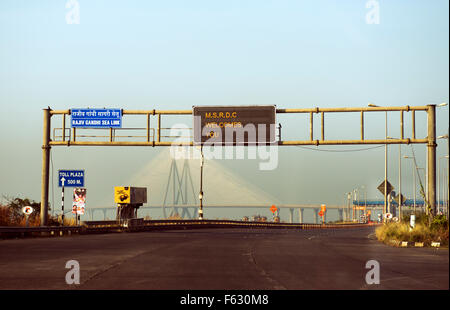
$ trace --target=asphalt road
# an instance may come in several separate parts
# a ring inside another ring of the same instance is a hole
[[[256,290],[347,289],[355,290],[378,289],[449,289],[449,262],[448,249],[412,248],[396,248],[379,243],[373,237],[374,227],[361,228],[324,230],[207,229],[114,234],[7,240],[0,240],[0,289],[111,289],[128,290],[132,289],[171,290],[230,290]],[[64,267],[69,260],[78,260],[80,267],[80,285],[68,285],[65,281],[66,274],[69,270]],[[376,260],[380,267],[380,284],[367,285],[366,280],[366,263],[370,260]]]

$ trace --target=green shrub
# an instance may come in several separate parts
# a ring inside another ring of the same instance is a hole
[[[431,223],[431,229],[434,230],[438,230],[442,228],[444,228],[448,226],[448,221],[445,215],[438,215],[434,217],[432,222]]]

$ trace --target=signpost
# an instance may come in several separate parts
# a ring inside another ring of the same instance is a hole
[[[83,170],[58,170],[58,186],[61,187],[84,187],[84,179],[85,171]]]
[[[58,186],[62,188],[62,197],[61,205],[62,211],[62,225],[64,225],[64,187],[83,187],[85,182],[84,183],[84,178],[85,174],[84,170],[58,170]]]
[[[274,205],[272,205],[270,209],[272,213],[274,213],[278,210],[276,206]]]
[[[74,128],[122,128],[122,109],[71,109],[71,127]]]
[[[29,215],[31,215],[34,211],[34,209],[30,206],[26,206],[22,208],[22,212],[25,214],[26,218],[26,227],[30,226],[29,225]]]
[[[326,206],[327,205],[323,204],[321,205],[321,209],[319,213],[319,216],[322,217],[322,222],[324,225],[325,221]]]
[[[238,144],[255,144],[259,143],[266,144],[275,143],[275,136],[276,110],[274,105],[269,106],[193,106],[194,126],[194,144],[201,144],[207,143],[214,144],[229,144],[233,145]]]
[[[86,188],[74,188],[73,195],[73,202],[72,213],[75,214],[76,221],[78,224],[79,217],[80,215],[84,215],[85,211],[86,199]]]
[[[384,196],[385,194],[385,181],[383,181],[377,188]],[[385,195],[388,195],[395,189],[387,180],[387,194]]]
[[[277,221],[277,219],[275,213],[278,212],[278,208],[274,205],[273,204],[270,208],[270,210],[273,214],[273,220],[276,221]]]
[[[387,213],[390,211],[389,204],[390,204],[389,201],[388,196],[394,189],[394,187],[386,180],[382,182],[377,188],[383,195],[385,198],[385,210],[382,212]],[[386,190],[386,194],[385,192]]]

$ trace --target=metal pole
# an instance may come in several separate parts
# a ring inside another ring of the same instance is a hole
[[[388,195],[387,190],[387,144],[385,144],[385,179],[384,202],[384,212],[385,214],[389,212],[388,208],[387,195]],[[387,118],[387,110],[385,113],[385,139],[387,140],[388,135]]]
[[[428,157],[427,164],[427,198],[432,217],[436,215],[436,145],[436,135],[435,112],[435,105],[428,105],[428,109],[427,113],[428,117],[428,134],[427,157]]]
[[[449,187],[450,169],[450,156],[449,135],[450,132],[448,128],[447,141],[448,150],[447,157],[447,206],[446,211],[447,223],[449,223],[448,219],[449,213],[450,194]]]
[[[443,158],[439,158],[438,161],[437,176],[438,180],[437,187],[437,209],[439,213],[440,207],[440,160]]]
[[[351,194],[349,193],[347,193],[347,219],[350,223],[350,202]]]
[[[50,108],[42,110],[44,111],[43,134],[42,157],[42,162],[41,185],[41,199],[40,222],[40,226],[46,226],[48,222],[48,206],[49,184],[49,164],[50,152],[51,146],[49,145],[50,141],[50,132],[51,128],[50,119],[51,117],[50,112]]]
[[[148,113],[147,116],[147,142],[150,142],[150,113]]]
[[[358,222],[359,222],[360,216],[360,201],[359,192],[359,188],[355,189],[356,196],[357,206],[357,210],[356,214]]]
[[[414,180],[413,184],[414,190],[413,188],[414,192],[414,214],[416,214],[416,167],[414,167],[414,162],[413,164],[413,168]]]
[[[363,186],[362,184],[361,189],[363,189],[363,193],[360,196],[361,201],[364,197],[364,209],[360,209],[360,219],[362,215],[363,219],[364,218],[366,214],[367,206],[367,193],[366,189],[364,185]]]
[[[367,208],[367,190],[364,186],[364,192],[365,204],[365,208]]]
[[[399,143],[399,197],[398,195],[399,199],[398,207],[399,209],[399,216],[398,214],[399,222],[403,221],[402,220],[402,198],[401,181],[401,146]],[[402,119],[403,121],[403,116]]]
[[[324,141],[325,139],[324,124],[324,112],[321,112],[321,140]]]
[[[347,219],[350,223],[350,216],[351,200],[351,193],[349,193],[347,194],[348,202],[348,208],[347,215]]]
[[[62,114],[62,141],[65,141],[65,118],[66,114]]]
[[[204,155],[203,156],[202,145],[200,148],[201,156],[200,175],[200,187],[199,200],[200,204],[199,209],[199,219],[202,220],[203,220],[203,203],[202,205],[203,195],[203,173]]]
[[[161,139],[161,114],[158,114],[157,123],[157,142],[161,142],[160,137]]]
[[[64,226],[64,184],[63,182],[62,189],[62,199],[61,203],[62,211],[62,226]]]
[[[354,221],[355,217],[355,208],[353,203],[354,199],[353,200],[354,191],[354,189],[351,193],[351,197],[352,213],[352,221]]]

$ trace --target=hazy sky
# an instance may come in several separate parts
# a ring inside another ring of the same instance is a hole
[[[277,1],[254,0],[200,1],[122,1],[78,0],[79,8],[79,24],[68,24],[65,16],[72,10],[66,8],[67,0],[1,0],[0,8],[0,194],[25,196],[40,201],[40,187],[42,131],[42,109],[49,106],[53,109],[96,107],[132,109],[189,109],[194,105],[276,105],[280,108],[290,108],[367,106],[368,101],[382,106],[419,105],[449,101],[449,32],[448,1],[365,0]],[[220,161],[223,165],[249,182],[283,201],[342,203],[344,193],[365,185],[369,198],[381,198],[375,187],[384,179],[384,147],[357,152],[328,152],[363,149],[367,146],[341,147],[323,147],[317,148],[284,147],[280,151],[278,168],[272,171],[258,171],[258,161]],[[111,187],[128,183],[161,150],[149,148],[52,147],[53,200],[60,201],[55,175],[58,169],[86,169],[89,202],[94,205],[113,195]],[[359,116],[330,116],[326,132],[328,138],[351,138],[359,136]],[[276,121],[283,124],[283,139],[308,136],[307,116],[279,115]],[[367,116],[367,137],[384,137],[384,112]],[[398,146],[389,146],[389,181],[398,187]],[[404,160],[402,164],[402,186],[408,196],[412,193],[411,162]],[[448,106],[437,109],[437,135],[446,134],[448,129]],[[367,24],[367,14],[372,11],[365,4],[379,3],[379,24]],[[389,135],[398,136],[398,113],[391,113]],[[425,145],[415,145],[419,164],[424,168]],[[418,136],[425,137],[425,116],[418,115]],[[446,140],[438,140],[438,159],[447,153]],[[411,146],[402,146],[402,153],[411,156]],[[407,113],[407,130],[411,116]],[[161,176],[161,182],[166,182],[167,176]],[[190,119],[183,119],[190,126]]]

